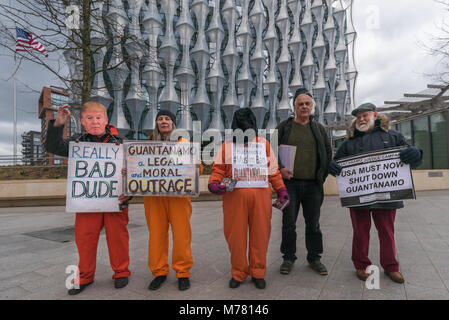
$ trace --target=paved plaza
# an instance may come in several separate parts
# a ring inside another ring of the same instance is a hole
[[[165,282],[158,291],[150,291],[146,288],[153,278],[147,266],[148,248],[148,233],[145,220],[143,204],[131,204],[130,209],[130,268],[132,273],[128,286],[119,290],[114,288],[104,231],[100,237],[95,282],[78,296],[68,296],[65,283],[68,276],[65,272],[68,265],[77,265],[77,253],[73,237],[74,214],[66,213],[64,207],[30,207],[0,208],[0,299],[109,299],[218,300],[315,299],[386,299],[390,300],[419,299],[449,299],[449,190],[417,193],[417,200],[405,202],[406,208],[398,211],[396,218],[396,239],[397,253],[401,271],[405,278],[405,284],[395,284],[380,271],[380,289],[367,289],[364,282],[357,279],[351,260],[352,230],[348,209],[341,208],[337,196],[326,197],[322,209],[321,224],[324,240],[324,252],[322,260],[329,270],[329,276],[316,275],[307,265],[304,235],[304,220],[300,214],[297,225],[298,237],[298,258],[290,275],[280,275],[279,270],[282,259],[279,251],[281,240],[281,212],[273,209],[272,230],[267,259],[266,290],[258,290],[248,278],[238,289],[230,289],[227,284],[231,278],[229,252],[224,238],[221,201],[209,201],[193,202],[192,227],[192,248],[194,263],[191,273],[191,289],[182,292],[178,291],[176,278],[173,269]],[[376,230],[373,223],[371,236],[370,255],[373,264],[379,265],[379,244]]]

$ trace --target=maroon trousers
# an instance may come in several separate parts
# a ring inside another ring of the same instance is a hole
[[[356,269],[358,270],[362,269],[364,270],[372,264],[368,257],[371,222],[371,215],[378,232],[380,248],[380,263],[383,269],[387,272],[392,272],[399,271],[399,264],[396,258],[394,234],[394,222],[396,213],[396,209],[364,209],[350,208],[351,217],[353,229],[352,260]]]

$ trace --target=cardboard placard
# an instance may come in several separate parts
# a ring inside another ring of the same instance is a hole
[[[343,169],[340,175],[336,179],[341,203],[343,207],[350,207],[365,206],[376,203],[383,202],[390,202],[416,198],[415,194],[413,181],[409,165],[401,162],[399,155],[401,148],[391,148],[344,158],[337,161]]]
[[[126,195],[141,196],[199,196],[199,181],[200,147],[199,143],[181,142],[131,141],[125,141],[123,144],[126,161],[125,166],[127,171],[124,190]]]
[[[120,211],[118,197],[122,191],[122,176],[121,171],[123,164],[123,152],[122,145],[118,145],[110,143],[76,142],[69,142],[69,148],[66,201],[66,212],[116,212]]]

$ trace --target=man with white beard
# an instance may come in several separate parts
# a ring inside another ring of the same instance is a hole
[[[396,259],[394,233],[394,222],[397,209],[405,207],[402,201],[394,201],[371,204],[366,206],[349,207],[353,228],[352,260],[355,267],[357,276],[360,280],[365,281],[369,276],[365,269],[372,264],[368,257],[371,220],[371,215],[378,231],[380,247],[380,262],[387,276],[396,283],[403,283],[404,279],[399,270],[399,263]],[[376,107],[370,103],[366,103],[353,110],[352,115],[356,117],[349,128],[349,136],[339,148],[329,166],[329,173],[334,176],[340,175],[342,168],[335,160],[345,157],[376,150],[403,146],[407,147],[400,152],[400,158],[403,163],[410,164],[413,169],[421,164],[422,151],[414,146],[409,146],[402,134],[391,129],[388,118],[384,115],[376,112]]]

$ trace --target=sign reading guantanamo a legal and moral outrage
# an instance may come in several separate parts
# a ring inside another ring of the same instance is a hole
[[[120,211],[118,197],[122,191],[122,176],[121,171],[123,164],[123,151],[122,146],[110,143],[70,142],[69,147],[66,202],[66,212],[113,212]]]
[[[126,141],[122,144],[124,146],[126,174],[124,187],[126,195],[146,195],[183,196],[199,196],[199,181],[200,147],[199,143],[181,142],[130,141]]]
[[[410,166],[401,162],[399,155],[401,148],[391,148],[369,153],[360,154],[356,156],[347,157],[337,160],[342,168],[341,174],[337,178],[337,184],[342,207],[349,207],[364,206],[380,202],[387,202],[411,199],[415,199],[415,192],[411,173]]]

